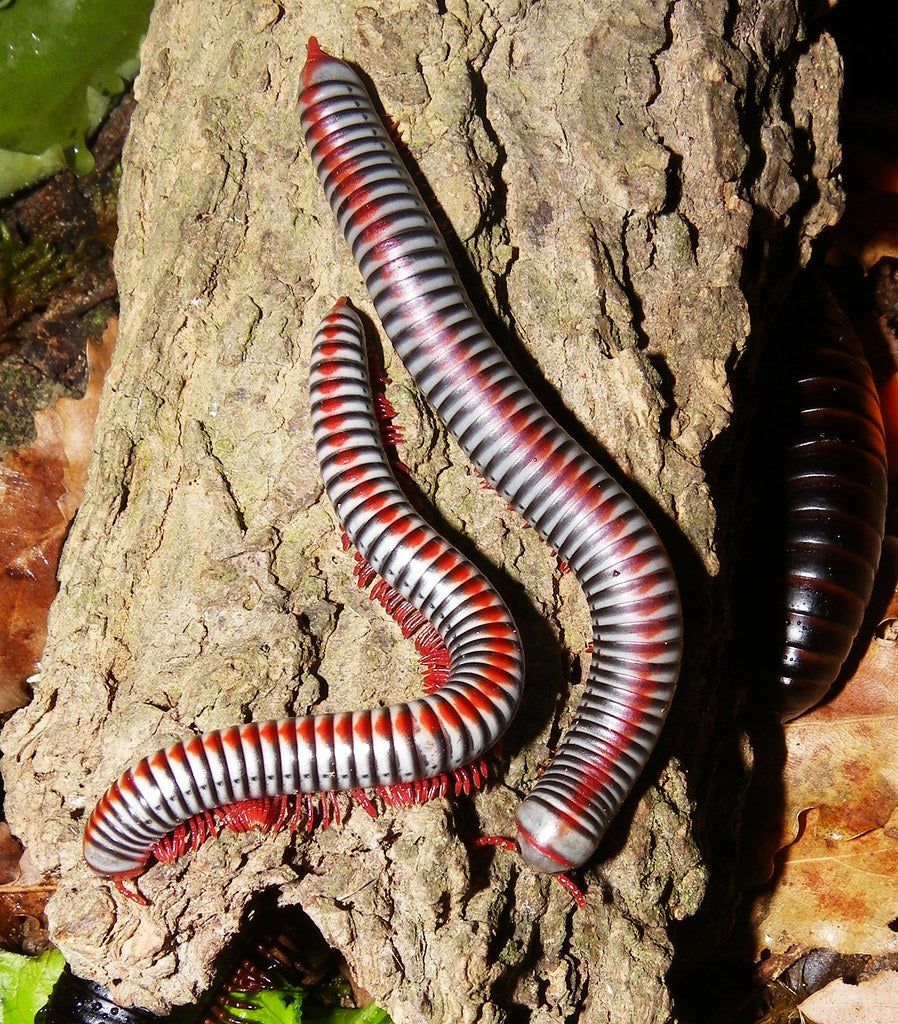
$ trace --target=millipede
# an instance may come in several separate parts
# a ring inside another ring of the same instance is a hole
[[[861,627],[873,588],[884,535],[887,495],[886,445],[879,399],[870,368],[854,330],[829,288],[820,280],[808,281],[799,286],[800,311],[789,318],[789,344],[780,369],[785,535],[781,605],[782,644],[777,655],[777,687],[783,720],[795,718],[821,701],[839,677]]]
[[[653,750],[671,702],[681,662],[682,622],[678,589],[670,560],[651,523],[616,481],[549,415],[488,333],[463,286],[440,233],[358,74],[346,63],[328,54],[311,38],[299,102],[303,132],[318,177],[355,260],[385,332],[425,398],[487,482],[505,498],[570,567],[586,594],[594,632],[590,671],[575,717],[551,763],[517,811],[517,845],[524,859],[539,870],[555,873],[579,866],[591,857]]]
[[[325,489],[361,559],[356,570],[362,584],[378,575],[373,594],[415,640],[424,658],[427,695],[417,700],[364,711],[310,715],[216,730],[156,752],[127,771],[99,800],[84,831],[84,855],[91,869],[112,879],[121,893],[143,904],[141,893],[125,888],[125,881],[142,873],[151,857],[169,863],[227,827],[237,831],[291,829],[339,819],[340,807],[334,794],[347,791],[373,815],[372,791],[391,805],[417,802],[479,786],[488,768],[483,757],[503,735],[521,700],[523,660],[519,636],[506,606],[486,577],[422,519],[398,484],[385,450],[368,368],[362,328],[357,314],[341,299],[320,324],[313,346],[310,392],[313,428]],[[446,647],[449,668],[427,658]]]
[[[490,337],[461,284],[441,235],[355,70],[322,51],[313,38],[302,75],[301,122],[313,163],[387,334],[426,399],[484,478],[556,552],[585,591],[594,631],[590,672],[573,721],[547,770],[517,809],[517,847],[529,865],[559,876],[589,860],[652,752],[672,700],[682,655],[682,619],[677,585],[669,558],[653,526],[623,489],[546,411]],[[296,827],[340,814],[334,793],[348,790],[371,812],[370,790],[398,804],[471,788],[483,777],[482,755],[500,739],[520,703],[524,659],[515,626],[502,600],[482,574],[430,528],[408,501],[391,470],[378,428],[360,320],[346,299],[340,299],[316,332],[310,388],[316,448],[327,492],[359,557],[360,584],[380,576],[372,592],[417,644],[429,670],[427,693],[419,700],[371,710],[247,724],[194,737],[143,759],[101,797],[85,829],[85,858],[131,899],[144,900],[123,883],[143,872],[150,859],[169,862],[227,826],[234,829]],[[508,844],[500,836],[482,842]]]

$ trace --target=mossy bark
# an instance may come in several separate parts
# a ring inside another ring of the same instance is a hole
[[[777,291],[807,256],[812,238],[838,215],[836,119],[841,67],[832,43],[784,1],[673,0],[632,4],[504,2],[185,3],[158,0],[146,44],[124,174],[116,263],[122,303],[121,337],[102,405],[88,491],[65,551],[42,677],[32,704],[6,727],[4,769],[9,820],[41,866],[62,875],[49,911],[54,935],[76,971],[108,985],[120,1000],[158,1009],[196,997],[255,893],[276,887],[283,902],[301,904],[396,1022],[663,1022],[675,1017],[665,979],[674,951],[670,926],[698,912],[706,892],[708,856],[693,827],[726,757],[736,767],[715,828],[731,836],[742,783],[732,687],[722,676],[728,624],[725,594],[726,515],[736,473],[724,458],[734,410],[733,380]],[[150,909],[125,903],[81,862],[80,830],[97,795],[140,755],[204,729],[287,713],[368,706],[418,689],[413,649],[357,587],[313,461],[306,375],[313,328],[337,295],[346,293],[375,319],[302,145],[295,104],[308,34],[366,71],[440,207],[464,276],[502,344],[551,410],[635,491],[668,540],[682,579],[690,632],[686,667],[669,729],[640,789],[583,879],[590,905],[576,914],[564,891],[507,856],[470,852],[474,835],[510,831],[515,807],[569,719],[586,666],[589,620],[577,584],[536,536],[478,478],[427,408],[385,342],[389,389],[407,437],[402,453],[446,532],[491,571],[523,627],[529,666],[525,706],[510,735],[498,782],[477,797],[384,813],[376,822],[355,808],[341,827],[307,836],[230,835],[141,880]]]

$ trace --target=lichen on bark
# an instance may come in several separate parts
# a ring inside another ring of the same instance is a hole
[[[665,977],[673,955],[670,925],[697,912],[705,891],[705,862],[691,825],[735,712],[717,699],[727,620],[705,597],[720,582],[719,507],[727,488],[706,462],[732,423],[732,376],[775,291],[807,255],[810,239],[837,214],[835,115],[841,72],[832,45],[784,3],[678,0],[620,5],[592,2],[340,2],[192,5],[158,0],[146,43],[124,173],[116,264],[122,304],[121,335],[101,411],[88,492],[65,550],[42,677],[32,704],[3,733],[8,818],[41,866],[61,875],[49,912],[54,935],[75,970],[108,986],[119,999],[158,1010],[196,997],[255,893],[277,887],[283,902],[301,904],[395,1021],[663,1022],[674,1018]],[[335,297],[345,292],[376,320],[302,147],[295,102],[308,34],[368,74],[440,209],[465,280],[506,350],[553,413],[633,488],[672,545],[693,637],[669,733],[585,879],[590,906],[577,914],[561,889],[507,857],[471,854],[475,834],[510,831],[515,807],[569,720],[586,668],[589,622],[581,592],[541,541],[479,481],[383,341],[390,393],[407,434],[403,454],[445,531],[490,570],[524,629],[528,692],[495,786],[475,798],[386,813],[376,822],[354,809],[342,827],[308,836],[229,835],[141,881],[150,909],[125,904],[81,862],[80,831],[94,800],[137,756],[201,730],[253,718],[367,706],[418,687],[412,647],[356,587],[313,461],[306,380],[313,327]],[[723,831],[732,830],[742,781],[738,774]]]

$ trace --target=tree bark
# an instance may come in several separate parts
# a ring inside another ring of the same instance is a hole
[[[119,1000],[158,1010],[197,997],[255,893],[276,887],[284,903],[301,905],[396,1022],[664,1022],[675,1018],[665,977],[675,950],[669,928],[700,910],[710,868],[700,818],[731,836],[743,782],[731,681],[722,677],[728,625],[724,566],[735,472],[727,460],[736,374],[778,293],[840,210],[836,124],[841,70],[834,44],[786,0],[645,0],[634,3],[439,2],[187,3],[158,0],[146,42],[122,184],[116,266],[121,293],[121,336],[103,400],[86,499],[66,545],[43,670],[33,701],[4,731],[8,820],[43,869],[61,874],[49,911],[54,936],[76,972],[108,986]],[[418,689],[413,647],[356,586],[313,460],[306,379],[313,328],[337,295],[346,293],[375,319],[302,144],[295,103],[308,34],[366,71],[445,215],[465,279],[504,347],[553,413],[633,489],[670,543],[687,600],[688,656],[669,728],[640,788],[584,878],[590,905],[576,914],[565,892],[507,855],[470,852],[474,835],[511,831],[514,811],[569,719],[582,683],[590,626],[581,592],[544,544],[479,479],[423,403],[387,343],[384,347],[390,394],[407,435],[403,455],[449,536],[489,567],[524,630],[528,689],[496,785],[475,797],[383,813],[375,822],[355,807],[341,828],[294,836],[229,835],[141,879],[150,909],[125,903],[81,861],[81,828],[97,796],[139,756],[198,731],[277,715],[368,706]],[[707,805],[725,758],[736,766],[727,798]]]

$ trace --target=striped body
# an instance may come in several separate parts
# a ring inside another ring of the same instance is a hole
[[[446,790],[437,783],[490,749],[504,732],[517,709],[522,691],[523,663],[519,637],[503,601],[481,573],[425,523],[408,502],[389,468],[374,410],[361,325],[355,313],[341,302],[322,324],[315,338],[311,377],[312,416],[318,454],[327,491],[354,545],[388,583],[442,635],[451,657],[447,684],[419,700],[364,711],[315,715],[245,725],[202,735],[151,755],[126,773],[100,799],[85,829],[84,851],[87,862],[97,873],[122,879],[140,874],[158,843],[188,820],[208,814],[209,828],[193,830],[202,838],[214,831],[212,811],[258,798],[275,801],[287,795],[378,789],[434,779],[430,796]],[[285,804],[273,803],[258,824],[268,828]]]
[[[827,289],[815,287],[803,303],[801,317],[791,333],[799,334],[784,372],[790,393],[784,398],[788,444],[784,466],[786,516],[785,585],[785,632],[779,667],[780,702],[784,719],[795,718],[822,699],[837,678],[859,630],[870,599],[883,541],[887,491],[885,441],[877,391],[861,346],[845,316]]]
[[[441,235],[378,116],[358,75],[345,63],[327,55],[311,40],[300,99],[303,131],[318,176],[365,281],[386,332],[429,403],[489,483],[510,502],[570,566],[586,593],[594,630],[593,655],[586,689],[572,725],[551,765],[521,805],[517,817],[519,846],[525,858],[539,869],[555,872],[584,863],[591,855],[651,753],[670,704],[680,666],[682,629],[679,597],[670,562],[653,528],[622,488],[550,417],[486,332],[461,284]]]

